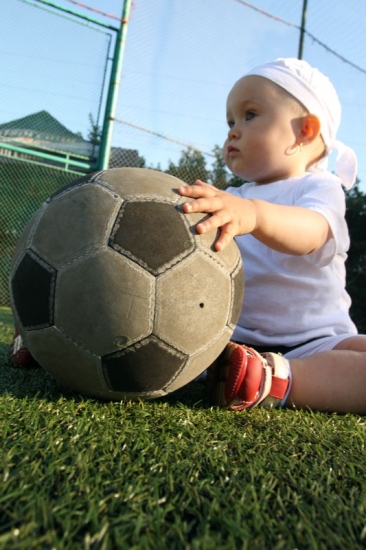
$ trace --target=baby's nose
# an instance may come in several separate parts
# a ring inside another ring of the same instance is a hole
[[[230,138],[237,137],[238,133],[238,130],[236,125],[235,125],[231,127],[228,132],[228,137]]]

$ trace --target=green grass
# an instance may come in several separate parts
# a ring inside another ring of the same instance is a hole
[[[166,398],[150,402],[107,403],[81,397],[62,387],[41,370],[22,371],[9,367],[6,352],[12,335],[12,320],[9,310],[0,307],[0,422],[2,433],[0,484],[0,549],[83,549],[87,550],[128,549],[260,549],[357,549],[366,547],[366,491],[365,418],[354,415],[335,415],[301,411],[256,409],[249,413],[236,413],[210,408],[202,385],[193,383]]]

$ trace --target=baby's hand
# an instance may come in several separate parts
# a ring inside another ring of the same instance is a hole
[[[212,214],[209,218],[202,222],[196,225],[196,229],[198,233],[205,233],[220,228],[220,234],[215,244],[215,249],[219,251],[223,250],[235,236],[250,233],[256,228],[256,217],[255,208],[252,202],[227,193],[197,179],[194,185],[189,186],[187,185],[181,186],[177,189],[180,195],[195,199],[184,204],[182,208],[185,213],[193,213],[198,212]]]

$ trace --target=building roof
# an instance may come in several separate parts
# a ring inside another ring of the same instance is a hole
[[[24,137],[39,141],[45,141],[81,143],[85,141],[82,136],[74,133],[69,130],[46,111],[43,110],[38,112],[6,123],[0,124],[0,135],[9,138],[19,138]]]
[[[99,152],[99,145],[94,145],[88,141],[83,139],[80,134],[75,134],[68,129],[46,111],[44,110],[38,112],[0,125],[0,143],[3,142],[11,146],[17,146],[22,145],[28,152],[19,152],[14,153],[15,149],[9,153],[9,149],[2,150],[0,144],[0,161],[2,156],[8,156],[30,158],[34,150],[55,154],[70,154],[75,156],[84,157],[93,161],[97,160]],[[140,166],[138,150],[111,147],[110,167],[131,166]]]

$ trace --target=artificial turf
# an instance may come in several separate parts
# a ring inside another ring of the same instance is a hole
[[[164,399],[122,403],[102,402],[77,395],[57,383],[41,370],[21,371],[10,366],[7,359],[7,349],[12,336],[12,318],[9,310],[0,307],[0,424],[2,431],[0,486],[0,549],[108,550],[113,549],[229,549],[320,549],[360,549],[366,547],[366,493],[365,418],[357,415],[337,415],[304,411],[255,409],[250,412],[234,413],[210,407],[203,384],[194,382]]]

